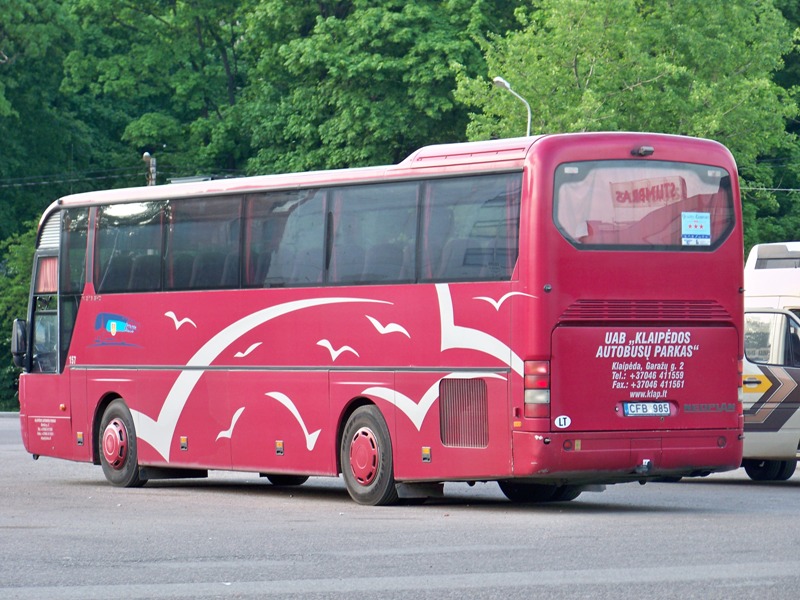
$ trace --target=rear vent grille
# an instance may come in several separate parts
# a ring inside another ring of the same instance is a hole
[[[560,321],[564,322],[579,321],[637,321],[642,320],[665,321],[712,321],[729,320],[732,316],[720,305],[714,301],[682,301],[590,300],[579,300],[568,307],[561,316]]]
[[[484,448],[488,446],[488,411],[487,390],[485,381],[481,379],[443,379],[440,383],[440,432],[443,445],[453,447]]]

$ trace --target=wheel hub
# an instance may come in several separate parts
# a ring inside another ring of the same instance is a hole
[[[124,465],[128,449],[128,436],[123,422],[119,419],[113,419],[107,425],[102,438],[102,446],[104,457],[109,466],[117,470],[121,469]]]
[[[369,486],[375,479],[377,475],[380,453],[374,433],[366,427],[362,427],[354,435],[350,448],[350,464],[352,472],[356,480],[363,486]]]

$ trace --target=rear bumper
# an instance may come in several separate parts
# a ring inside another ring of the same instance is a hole
[[[647,479],[651,477],[703,475],[710,473],[737,469],[741,464],[743,444],[739,430],[705,430],[701,432],[683,431],[657,431],[629,433],[611,432],[579,432],[542,434],[523,432],[513,432],[513,469],[515,478],[575,483],[609,483]]]

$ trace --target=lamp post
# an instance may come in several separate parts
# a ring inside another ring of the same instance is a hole
[[[529,103],[519,94],[513,90],[511,86],[504,78],[498,76],[493,78],[493,84],[497,87],[505,89],[521,101],[525,105],[527,112],[527,123],[526,136],[530,136],[531,126],[531,109]]]
[[[144,152],[142,159],[148,166],[147,174],[146,175],[147,185],[150,186],[156,185],[156,158],[148,152]]]

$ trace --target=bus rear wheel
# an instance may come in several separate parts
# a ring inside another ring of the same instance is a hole
[[[558,490],[558,486],[541,484],[525,483],[509,480],[507,481],[499,481],[498,484],[501,490],[506,497],[513,502],[524,503],[539,503],[552,501]]]
[[[104,474],[108,481],[117,487],[139,487],[145,484],[147,480],[139,477],[137,442],[131,414],[123,400],[117,399],[110,403],[103,414],[98,439],[98,446],[100,450],[100,460]]]
[[[570,485],[562,485],[564,486],[559,486],[551,501],[556,502],[564,502],[573,500],[580,496],[583,490],[580,486]]]
[[[341,469],[347,490],[352,499],[360,504],[376,506],[397,503],[398,494],[393,475],[393,460],[391,443],[388,428],[378,408],[374,404],[357,408],[347,421],[342,436],[340,451]]]
[[[563,502],[575,500],[584,490],[581,486],[569,485],[555,485],[524,483],[511,480],[507,480],[498,482],[500,488],[506,497],[513,502],[524,503]]]

